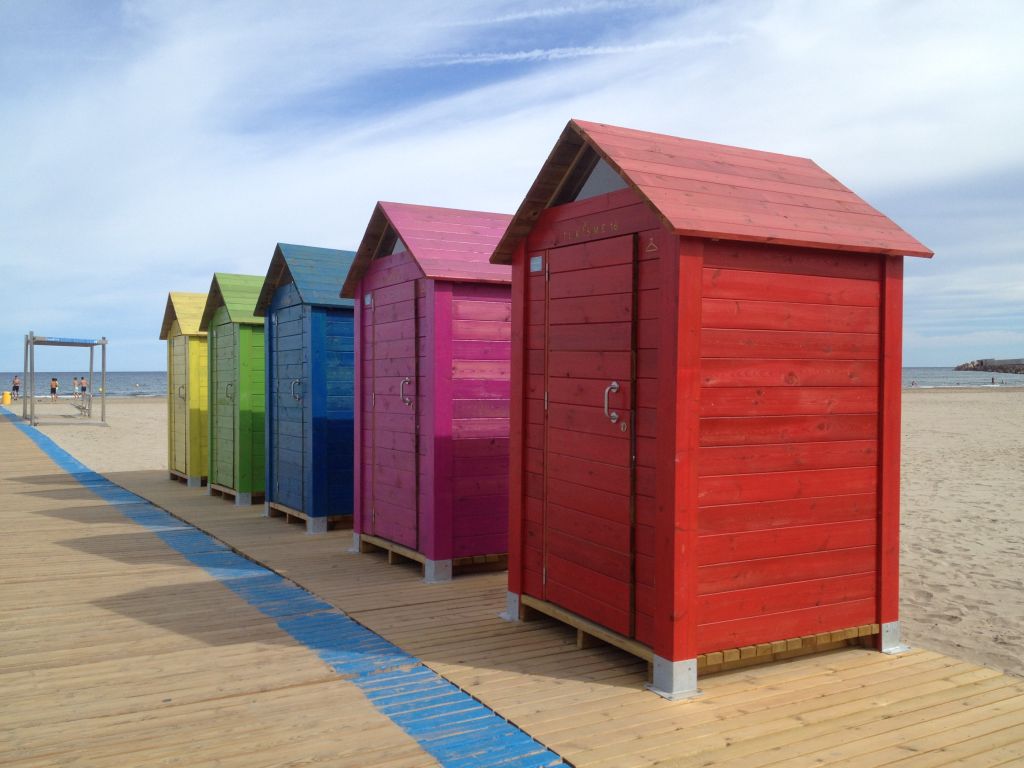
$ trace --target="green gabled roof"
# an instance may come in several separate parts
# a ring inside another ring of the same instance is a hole
[[[214,273],[199,329],[206,332],[216,310],[221,306],[226,306],[231,322],[240,324],[263,325],[263,319],[254,315],[255,305],[264,280],[262,276]]]
[[[271,303],[274,292],[283,285],[293,282],[304,304],[333,307],[354,307],[354,300],[340,298],[339,294],[355,257],[355,252],[307,246],[278,243],[255,308],[256,315],[264,315]]]
[[[159,339],[166,340],[169,336],[171,327],[174,321],[178,321],[180,330],[183,335],[206,335],[199,329],[208,295],[204,293],[176,292],[169,292]]]

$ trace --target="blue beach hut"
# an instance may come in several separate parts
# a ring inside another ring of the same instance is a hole
[[[305,520],[308,534],[325,532],[332,523],[351,524],[353,505],[353,417],[354,401],[353,300],[338,298],[353,260],[355,252],[278,243],[256,305],[255,314],[265,318],[266,356],[266,515]]]

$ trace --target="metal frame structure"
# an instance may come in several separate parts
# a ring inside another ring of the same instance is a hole
[[[28,420],[34,427],[39,423],[35,413],[35,346],[89,347],[89,389],[82,413],[91,420],[93,400],[92,385],[94,377],[95,348],[101,347],[101,369],[100,392],[101,399],[100,422],[105,425],[106,371],[106,350],[108,341],[105,336],[97,340],[39,336],[30,331],[25,335],[23,378],[27,396],[22,399],[22,418]]]

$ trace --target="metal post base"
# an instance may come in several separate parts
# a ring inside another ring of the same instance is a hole
[[[506,621],[513,622],[520,622],[520,595],[509,591],[506,594],[506,608],[504,612],[499,613],[499,617]]]
[[[361,534],[354,531],[352,541],[352,545],[349,549],[348,552],[356,554],[361,554]]]
[[[446,560],[430,560],[428,559],[424,561],[424,581],[427,583],[436,583],[450,581],[452,578],[452,562],[450,559]]]
[[[186,481],[186,487],[191,488],[199,488],[203,485],[201,476],[187,476]]]
[[[697,664],[696,659],[670,661],[659,656],[655,655],[653,659],[653,681],[645,687],[663,698],[674,701],[690,698],[700,694],[697,685]]]
[[[252,496],[251,492],[244,492],[246,493],[238,492],[235,497],[235,506],[248,506],[252,505]]]
[[[328,529],[328,519],[325,517],[309,517],[306,521],[306,534],[319,534],[326,533]]]
[[[892,655],[898,654],[910,650],[909,646],[902,642],[901,631],[901,623],[898,621],[881,624],[881,633],[880,648],[881,652]]]

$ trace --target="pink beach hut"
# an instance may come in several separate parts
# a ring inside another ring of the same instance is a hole
[[[341,294],[356,301],[355,523],[355,548],[362,552],[378,549],[422,563],[427,582],[448,580],[455,568],[504,563],[508,546],[508,467],[511,330],[510,267],[488,263],[511,218],[500,214],[381,202],[373,212]]]

